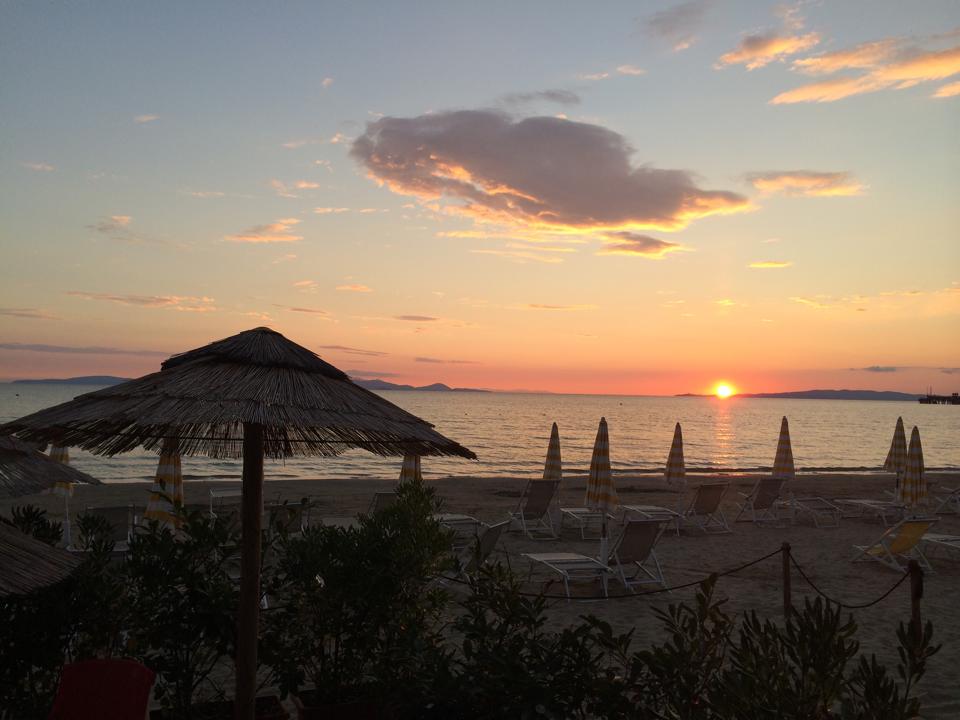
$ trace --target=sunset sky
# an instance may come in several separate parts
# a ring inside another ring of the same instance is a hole
[[[167,356],[255,326],[269,325],[353,375],[410,383],[561,392],[657,394],[706,391],[721,379],[746,392],[838,388],[960,391],[960,2],[841,0],[789,4],[692,0],[686,2],[146,3],[125,2],[0,2],[0,378],[149,373]]]

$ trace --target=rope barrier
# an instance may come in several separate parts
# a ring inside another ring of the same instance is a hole
[[[809,577],[791,553],[789,556],[792,566],[797,570],[804,581],[819,595],[829,602],[847,610],[864,609],[877,604],[882,601],[901,585],[910,575],[909,570],[904,572],[900,579],[881,595],[873,601],[860,604],[846,604],[832,598],[820,589]]]

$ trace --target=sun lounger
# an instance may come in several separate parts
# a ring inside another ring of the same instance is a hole
[[[880,520],[884,526],[888,526],[902,518],[906,511],[906,506],[899,502],[869,499],[857,499],[835,498],[832,502],[844,511],[843,517],[856,518],[871,516]]]
[[[691,525],[707,533],[727,533],[731,532],[720,506],[721,501],[729,487],[728,481],[721,483],[707,483],[699,486],[689,504],[681,514],[681,520],[684,525]]]
[[[923,547],[929,550],[945,549],[949,551],[960,553],[960,536],[934,533],[926,533],[922,539]]]
[[[841,509],[826,499],[818,497],[806,498],[798,498],[792,497],[783,503],[791,514],[791,518],[794,522],[797,517],[805,515],[810,517],[815,527],[839,527],[841,516]]]
[[[559,488],[559,481],[534,480],[528,483],[514,512],[510,513],[511,523],[518,523],[522,531],[532,539],[554,539],[558,538],[550,513],[550,507]]]
[[[657,584],[666,586],[663,572],[655,551],[656,546],[669,521],[654,519],[627,520],[620,535],[615,542],[610,555],[610,566],[626,589],[634,593],[634,587],[645,584]],[[634,573],[628,577],[628,570]]]
[[[383,510],[391,506],[397,501],[398,497],[396,493],[391,491],[392,492],[375,492],[368,509],[368,514],[372,514],[381,510]]]
[[[625,522],[631,519],[656,520],[664,521],[674,526],[677,534],[679,535],[680,527],[682,517],[682,513],[665,507],[650,505],[625,505],[620,507],[624,513],[623,518]]]
[[[864,561],[877,561],[892,569],[905,570],[905,566],[899,562],[898,558],[905,560],[914,559],[928,572],[932,571],[929,562],[920,549],[920,545],[926,533],[938,520],[934,518],[914,518],[903,520],[885,531],[883,535],[870,545],[853,547],[860,552],[853,558],[853,562]]]
[[[478,529],[484,525],[473,516],[454,513],[438,513],[433,515],[433,519],[449,530],[453,531],[453,551],[459,551],[473,543],[478,536]]]
[[[778,512],[783,506],[781,499],[781,492],[785,481],[781,478],[771,477],[763,477],[758,480],[749,493],[739,493],[743,499],[743,503],[738,503],[739,511],[734,522],[740,521],[741,517],[747,515],[746,519],[757,525],[768,523],[779,525],[781,521]]]
[[[596,534],[590,537],[599,538],[602,531],[602,525],[605,517],[609,520],[617,520],[614,516],[609,514],[583,507],[565,508],[561,507],[561,528],[569,521],[574,526],[578,528],[582,539],[588,539],[588,531],[594,530]]]
[[[939,503],[935,511],[937,514],[946,513],[952,513],[956,514],[960,513],[960,488],[953,489],[947,488],[942,488],[946,495],[938,494],[934,497]]]
[[[531,562],[531,572],[535,564],[541,564],[560,575],[562,579],[567,599],[571,599],[570,590],[570,581],[585,579],[589,580],[600,579],[604,598],[608,596],[608,576],[613,572],[610,568],[595,558],[573,553],[561,553],[540,553],[524,554]]]
[[[485,564],[492,554],[503,533],[510,524],[509,520],[496,524],[484,527],[468,550],[467,556],[461,557],[462,573],[471,574]]]

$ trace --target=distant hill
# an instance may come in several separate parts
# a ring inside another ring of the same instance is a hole
[[[81,377],[46,379],[28,379],[14,380],[13,383],[18,384],[39,384],[50,383],[80,385],[113,385],[128,381],[130,378],[119,377],[115,376],[79,376]]]
[[[748,393],[738,394],[733,397],[750,398],[793,399],[817,399],[850,400],[899,401],[916,401],[921,395],[891,391],[851,390],[832,390],[817,389],[813,390],[774,393]],[[712,395],[701,395],[686,393],[676,397],[712,397]]]
[[[370,390],[414,391],[430,391],[449,392],[453,391],[462,392],[488,392],[490,391],[468,388],[452,388],[442,383],[436,383],[424,386],[414,386],[407,384],[397,384],[377,379],[358,379],[352,378],[353,382],[360,386]]]

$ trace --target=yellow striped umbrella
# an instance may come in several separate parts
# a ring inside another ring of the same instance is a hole
[[[772,475],[775,478],[782,479],[787,481],[795,479],[795,470],[787,417],[783,416],[782,420]]]
[[[184,501],[182,469],[176,440],[165,440],[159,460],[157,471],[144,517],[174,526],[179,524],[175,510],[175,506],[182,506]]]
[[[919,429],[915,425],[912,431],[907,454],[904,475],[899,490],[899,497],[901,502],[909,507],[913,507],[921,503],[925,503],[927,498],[927,490],[923,457]]]
[[[549,481],[562,481],[562,469],[560,443],[559,433],[557,424],[554,422],[552,426],[551,434],[548,446],[542,480]]]
[[[907,454],[907,446],[904,427],[902,417],[898,417],[890,448],[884,463],[883,469],[888,472],[892,472],[896,474],[897,487],[899,487],[901,478],[905,469]]]
[[[399,483],[418,481],[422,482],[421,463],[421,459],[419,455],[406,454],[403,458],[399,479]]]
[[[57,481],[51,490],[52,494],[64,498],[64,508],[63,535],[64,541],[68,547],[72,544],[69,503],[69,499],[73,496],[75,483],[67,481]],[[69,452],[67,446],[52,445],[49,452],[50,459],[65,465],[69,465]]]
[[[678,485],[682,488],[685,484],[685,467],[681,426],[679,422],[675,425],[675,431],[666,464],[665,471],[665,480],[670,485]]]
[[[606,513],[616,508],[618,504],[618,496],[611,472],[608,430],[605,418],[601,418],[591,460],[585,499],[585,504],[588,508]]]

